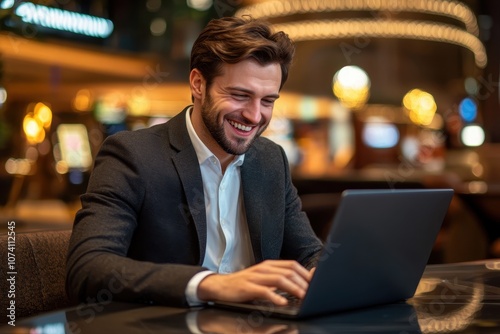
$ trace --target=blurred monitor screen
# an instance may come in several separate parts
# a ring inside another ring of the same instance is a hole
[[[380,149],[386,148],[390,148],[396,146],[399,140],[399,132],[397,128],[394,124],[386,123],[368,123],[364,126],[362,135],[363,141],[368,147]]]
[[[83,124],[60,124],[57,129],[57,137],[58,137],[61,154],[61,160],[67,163],[68,168],[88,169],[92,163],[92,158],[87,130]]]

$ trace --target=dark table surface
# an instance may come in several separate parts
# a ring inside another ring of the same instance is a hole
[[[270,317],[260,312],[242,313],[212,308],[188,309],[109,302],[102,305],[95,304],[87,305],[83,304],[73,308],[45,314],[17,321],[15,327],[7,325],[0,327],[0,333],[41,333],[48,334],[71,333],[242,333],[396,333],[400,334],[417,333],[500,333],[500,259],[474,262],[428,266],[421,280],[414,297],[405,302],[377,306],[298,321],[285,320]]]

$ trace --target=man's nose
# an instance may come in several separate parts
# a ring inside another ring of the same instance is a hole
[[[259,124],[262,118],[260,101],[256,100],[251,102],[253,103],[249,103],[242,113],[243,117],[250,123],[256,125],[254,124]]]

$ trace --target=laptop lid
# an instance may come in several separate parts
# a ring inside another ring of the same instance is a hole
[[[276,315],[301,318],[404,300],[413,296],[424,270],[453,195],[453,189],[378,189],[374,190],[347,190],[342,193],[342,197],[314,274],[305,297],[298,309],[282,308],[271,304],[259,305],[252,303],[214,303],[233,308],[260,309],[265,315]]]

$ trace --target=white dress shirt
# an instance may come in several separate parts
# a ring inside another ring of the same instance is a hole
[[[214,273],[231,273],[248,267],[255,263],[247,223],[242,194],[240,168],[244,160],[244,154],[235,157],[223,174],[220,162],[216,156],[211,152],[199,138],[194,129],[190,118],[191,108],[186,114],[186,122],[188,133],[197,155],[200,167],[203,182],[207,227],[207,238],[205,254],[202,265],[209,269],[194,276],[190,281],[186,289],[186,297],[190,305],[195,305],[200,303],[196,293],[199,282],[208,275]]]

